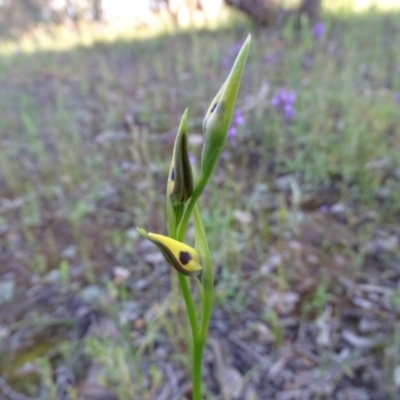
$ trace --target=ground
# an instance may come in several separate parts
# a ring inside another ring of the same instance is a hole
[[[318,30],[305,24],[300,31],[289,24],[282,31],[262,30],[239,18],[217,29],[171,30],[155,37],[129,35],[113,40],[98,39],[61,50],[63,38],[57,30],[47,42],[40,36],[26,48],[24,41],[4,44],[0,64],[1,153],[0,256],[0,393],[8,399],[190,399],[189,329],[174,269],[169,268],[155,246],[139,237],[135,227],[166,233],[165,187],[176,129],[183,111],[189,106],[190,148],[198,168],[202,143],[201,122],[207,107],[225,78],[248,31],[253,35],[251,52],[239,96],[237,112],[224,154],[200,204],[215,266],[215,303],[204,361],[204,380],[208,399],[400,399],[400,294],[399,290],[400,146],[400,11],[374,12],[325,12]],[[194,241],[189,228],[187,242]]]

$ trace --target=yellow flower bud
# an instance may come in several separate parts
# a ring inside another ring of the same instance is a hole
[[[181,273],[188,276],[200,273],[202,268],[198,251],[192,247],[166,236],[149,232],[148,233],[144,230],[140,228],[137,228],[138,233],[152,242],[158,247],[164,256],[168,263]]]

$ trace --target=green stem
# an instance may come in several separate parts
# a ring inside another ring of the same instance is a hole
[[[201,400],[201,396],[202,388],[201,390],[202,382],[201,376],[202,370],[202,358],[205,341],[201,339],[193,341],[193,347],[192,370],[192,400]]]
[[[210,317],[211,317],[213,298],[214,285],[213,278],[213,271],[211,255],[206,237],[206,236],[200,213],[196,205],[194,208],[194,216],[196,227],[198,245],[201,250],[203,267],[202,278],[203,289],[202,302],[202,312],[200,325],[199,338],[205,342],[207,336]]]
[[[192,400],[201,400],[202,390],[202,381],[201,377],[202,371],[202,359],[204,347],[206,342],[212,309],[213,295],[213,275],[211,255],[209,249],[205,232],[200,213],[196,204],[197,201],[203,191],[207,181],[203,175],[203,179],[199,179],[194,192],[187,206],[177,229],[173,227],[172,223],[169,224],[170,234],[174,234],[176,240],[183,241],[191,213],[193,213],[196,235],[196,243],[202,257],[203,271],[202,270],[201,304],[202,302],[200,326],[198,323],[196,310],[190,292],[189,286],[185,276],[179,273],[178,274],[179,281],[184,299],[191,327],[193,348],[192,346]]]
[[[186,231],[190,216],[198,199],[202,193],[208,181],[208,177],[206,178],[201,174],[195,188],[193,193],[186,208],[177,230],[177,234],[178,240],[182,241],[184,237]]]
[[[190,289],[187,281],[185,276],[178,272],[178,277],[181,289],[184,299],[191,328],[193,343],[198,337],[198,330],[197,315],[192,298],[191,299]]]
[[[202,275],[202,284],[201,297],[202,307],[201,320],[198,334],[198,338],[193,344],[193,374],[192,378],[193,386],[193,400],[201,400],[201,380],[202,356],[208,333],[209,323],[212,311],[213,295],[213,273],[211,256],[205,232],[200,213],[196,204],[193,211],[196,235],[196,243],[199,249],[202,259],[203,268]]]

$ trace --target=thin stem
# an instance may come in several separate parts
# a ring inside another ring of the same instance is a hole
[[[192,352],[192,400],[201,400],[202,386],[202,381],[201,377],[202,369],[202,359],[204,347],[208,333],[209,321],[211,316],[213,297],[213,276],[211,256],[209,249],[205,232],[200,213],[196,204],[206,185],[208,179],[201,175],[189,202],[181,218],[178,218],[178,227],[169,221],[170,234],[174,234],[176,240],[183,241],[189,220],[190,216],[193,212],[196,234],[196,242],[201,254],[203,264],[201,296],[201,318],[199,327],[196,311],[190,292],[189,286],[185,276],[179,273],[178,276],[184,298],[192,332],[192,341],[193,345]]]
[[[198,335],[198,339],[193,342],[193,370],[192,374],[193,390],[193,400],[201,400],[201,380],[202,358],[205,343],[207,337],[210,318],[211,317],[213,297],[213,275],[211,255],[209,249],[205,232],[200,213],[196,204],[193,209],[193,213],[195,225],[196,237],[196,242],[201,254],[203,267],[202,278],[201,298],[202,306],[201,320]]]
[[[184,237],[186,231],[190,216],[195,206],[197,201],[202,193],[207,183],[208,178],[204,178],[204,175],[201,174],[195,188],[193,193],[186,208],[177,230],[177,234],[178,240],[182,241]]]
[[[197,341],[198,335],[198,330],[197,315],[192,298],[191,297],[189,286],[185,276],[178,272],[178,277],[185,303],[189,320],[190,322],[192,334],[193,342]]]
[[[202,382],[201,378],[202,370],[202,358],[205,341],[201,339],[193,340],[193,347],[192,370],[192,400],[201,400],[201,395],[202,389],[201,391]]]
[[[199,244],[202,248],[202,256],[203,270],[202,281],[203,285],[202,306],[202,311],[199,334],[200,340],[202,340],[204,345],[208,332],[209,321],[211,316],[212,309],[214,285],[213,278],[213,272],[211,255],[205,233],[200,213],[197,206],[195,206],[193,212]]]
[[[177,230],[177,234],[178,240],[183,240],[187,227],[191,213],[196,202],[199,196],[200,195],[196,196],[194,192],[190,200],[183,216],[180,224]]]

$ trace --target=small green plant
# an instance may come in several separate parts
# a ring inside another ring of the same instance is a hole
[[[204,139],[199,177],[194,181],[188,150],[187,109],[183,114],[175,141],[172,160],[167,183],[167,212],[169,236],[146,232],[138,227],[139,234],[151,241],[158,247],[169,264],[173,266],[178,272],[178,277],[186,307],[192,334],[192,372],[193,400],[200,400],[202,391],[201,381],[202,356],[207,335],[213,300],[213,265],[205,231],[197,202],[204,190],[224,147],[233,115],[242,75],[248,54],[251,40],[249,36],[242,47],[228,77],[209,106],[203,122],[203,131]],[[193,216],[195,232],[195,243],[194,248],[183,243],[189,220]],[[200,296],[200,305],[197,307],[191,292],[188,280],[188,276],[193,276],[197,279]]]

